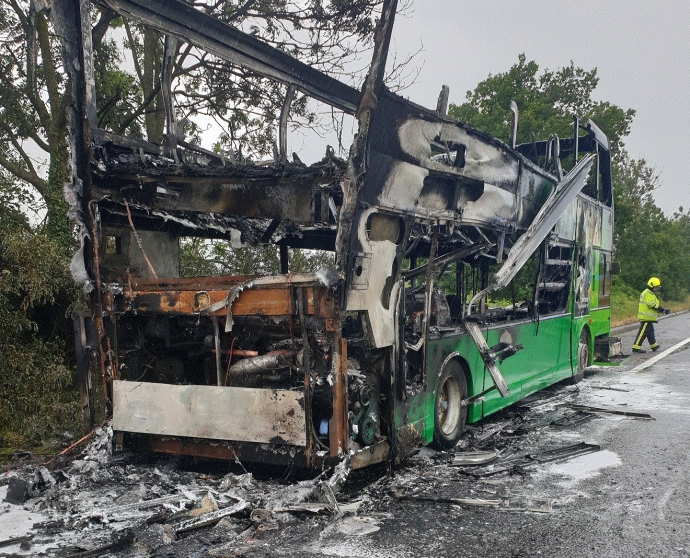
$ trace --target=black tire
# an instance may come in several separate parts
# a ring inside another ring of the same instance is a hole
[[[579,383],[584,377],[585,370],[589,364],[589,353],[588,334],[586,329],[584,329],[581,334],[578,342],[577,351],[577,360],[575,373],[572,377],[572,383],[575,384]]]
[[[439,449],[448,450],[455,446],[464,432],[467,416],[467,406],[461,404],[467,397],[467,385],[463,369],[458,361],[453,360],[447,363],[439,378],[436,387],[434,410],[434,443]]]

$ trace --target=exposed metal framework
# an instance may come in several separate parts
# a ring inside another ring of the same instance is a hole
[[[93,332],[83,315],[76,324],[82,354],[90,345],[116,431],[159,451],[317,467],[347,456],[354,467],[403,456],[433,439],[446,448],[456,443],[467,417],[474,421],[483,414],[482,400],[497,393],[508,402],[520,396],[502,376],[503,361],[523,348],[517,330],[538,324],[542,316],[583,315],[588,311],[591,246],[577,239],[601,239],[612,226],[609,152],[605,136],[591,122],[583,129],[576,120],[573,137],[515,146],[518,113],[515,109],[510,145],[447,116],[448,90],[442,90],[436,109],[426,109],[390,92],[382,82],[396,9],[396,0],[383,1],[369,72],[359,92],[179,0],[100,0],[98,4],[163,33],[165,46],[161,69],[167,136],[163,145],[97,128],[89,1],[54,0],[53,10],[71,80],[72,209],[84,242],[74,261],[75,276],[92,295]],[[170,78],[176,42],[184,41],[285,86],[274,161],[250,163],[188,144],[179,133]],[[287,158],[287,124],[292,97],[297,90],[357,117],[359,129],[347,162],[327,150],[323,160],[308,166]],[[179,239],[186,236],[225,240],[234,248],[273,245],[279,255],[281,274],[262,276],[180,277]],[[490,308],[488,293],[510,285],[528,260],[534,262],[531,297],[505,308]],[[333,265],[307,273],[292,272],[291,249],[323,250],[333,255]],[[89,420],[93,420],[93,393],[83,387]],[[80,370],[86,387],[88,359],[82,358]],[[570,373],[570,363],[558,362],[559,373]],[[487,324],[502,331],[481,331]]]

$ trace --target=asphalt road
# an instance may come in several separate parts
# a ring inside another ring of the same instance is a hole
[[[559,386],[525,408],[518,407],[484,425],[485,432],[494,423],[512,419],[514,425],[494,438],[493,446],[505,453],[522,453],[582,441],[602,446],[600,451],[558,463],[545,463],[530,467],[523,475],[497,475],[478,479],[462,473],[443,456],[425,451],[400,470],[351,491],[350,496],[364,500],[356,518],[345,518],[317,528],[310,524],[285,530],[250,551],[249,556],[435,557],[473,556],[478,557],[683,557],[690,556],[690,391],[688,380],[690,343],[659,359],[656,363],[640,371],[640,365],[690,337],[690,313],[666,317],[656,327],[662,351],[631,356],[621,367],[594,368],[575,389]],[[581,424],[568,424],[575,404],[650,414],[653,420],[596,412]],[[629,353],[635,329],[616,332],[623,340],[624,352]],[[502,502],[500,506],[480,506],[460,503],[467,498]],[[565,418],[565,428],[556,428],[549,422]]]
[[[560,385],[547,389],[472,427],[454,452],[442,453],[425,448],[406,463],[389,471],[384,465],[353,474],[337,497],[341,517],[322,504],[320,510],[289,509],[289,503],[318,500],[318,481],[299,482],[289,475],[251,475],[236,467],[216,463],[208,469],[188,468],[184,460],[171,456],[109,455],[109,429],[100,429],[78,460],[62,462],[51,472],[32,465],[16,468],[22,478],[43,478],[40,490],[23,505],[2,502],[7,491],[0,477],[0,541],[19,536],[33,536],[30,547],[22,550],[18,543],[0,547],[0,556],[65,556],[225,558],[229,557],[346,558],[542,557],[557,558],[690,557],[690,388],[688,382],[690,339],[690,312],[661,319],[656,329],[661,351],[632,355],[621,366],[592,368],[578,386]],[[251,507],[206,527],[174,535],[178,515],[213,513],[214,505],[212,495],[222,509],[230,509],[242,499]],[[499,453],[496,461],[481,467],[455,466],[452,460],[475,449]],[[589,453],[547,462],[545,452],[586,442]],[[625,352],[630,352],[635,327],[619,330]],[[164,511],[165,525],[150,520]]]

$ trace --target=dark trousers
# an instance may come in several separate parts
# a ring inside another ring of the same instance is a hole
[[[654,322],[644,322],[640,322],[640,327],[639,329],[632,347],[633,349],[638,350],[642,348],[642,345],[645,339],[647,339],[649,343],[652,350],[658,349],[658,343],[656,342],[654,328]]]

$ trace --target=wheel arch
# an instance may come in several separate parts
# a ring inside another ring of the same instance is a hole
[[[467,367],[456,351],[446,357],[438,368],[434,383],[432,395],[433,399],[433,445],[442,450],[452,449],[463,435],[467,421],[468,376]]]
[[[435,394],[438,388],[440,378],[450,362],[457,362],[459,365],[466,382],[467,392],[468,397],[475,395],[473,392],[471,378],[470,366],[466,359],[458,352],[452,352],[446,356],[446,357],[439,368],[434,379],[434,384],[433,393]]]
[[[586,334],[587,339],[588,353],[588,360],[587,365],[591,365],[593,358],[593,352],[594,342],[592,332],[589,325],[586,321],[580,329],[578,335],[575,339],[579,342],[579,339],[582,337],[583,333]]]

